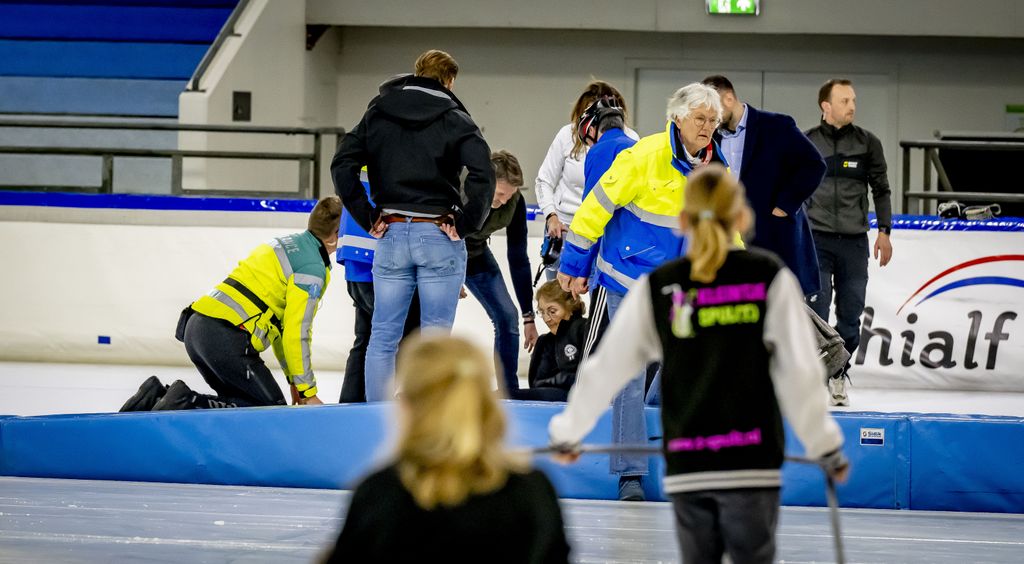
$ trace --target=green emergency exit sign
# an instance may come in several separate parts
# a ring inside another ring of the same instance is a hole
[[[714,14],[745,15],[754,16],[759,15],[760,4],[760,0],[706,0],[707,14]]]

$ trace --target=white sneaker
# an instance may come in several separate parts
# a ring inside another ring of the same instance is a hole
[[[831,406],[850,406],[848,395],[846,389],[846,378],[843,376],[828,378],[827,386],[829,394],[829,401]]]

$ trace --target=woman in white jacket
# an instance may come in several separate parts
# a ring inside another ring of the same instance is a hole
[[[611,97],[623,110],[624,116],[628,116],[625,101],[618,89],[603,81],[595,80],[588,84],[573,106],[570,122],[562,127],[556,135],[538,172],[535,188],[538,204],[546,219],[546,237],[559,238],[563,236],[581,203],[584,186],[584,165],[587,149],[576,134],[575,128],[582,112],[600,97]],[[553,279],[558,267],[557,263],[548,267],[547,279]],[[635,139],[639,139],[638,133],[627,127],[626,134]]]

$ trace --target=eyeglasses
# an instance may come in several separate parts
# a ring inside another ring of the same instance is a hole
[[[540,317],[547,318],[553,318],[559,315],[561,312],[552,308],[545,310],[539,309],[535,310],[535,314]]]
[[[709,125],[714,129],[718,127],[721,123],[721,121],[717,119],[700,116],[690,116],[690,118],[696,126],[700,129],[702,129]]]

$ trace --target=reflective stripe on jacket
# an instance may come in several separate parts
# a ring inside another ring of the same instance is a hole
[[[337,263],[344,266],[345,280],[352,282],[372,282],[372,264],[375,252],[377,241],[364,230],[347,210],[343,207],[339,237],[339,244],[336,256]],[[366,166],[360,172],[360,180],[369,198],[369,186]]]
[[[224,320],[249,332],[253,348],[260,353],[272,346],[289,382],[305,397],[316,395],[316,382],[310,359],[312,321],[323,293],[330,280],[330,262],[322,243],[309,231],[272,239],[270,243],[260,245],[232,271],[228,278],[192,304],[193,310],[206,316]]]
[[[581,205],[572,222],[565,243],[574,248],[568,260],[564,252],[561,270],[572,275],[575,268],[572,257],[584,257],[603,235],[596,263],[599,285],[624,294],[639,276],[649,272],[667,260],[680,257],[685,249],[685,239],[678,235],[679,215],[683,206],[686,177],[692,169],[685,157],[679,158],[678,128],[670,121],[665,132],[644,137],[633,146],[622,151]],[[713,160],[727,165],[717,144],[712,144]]]

